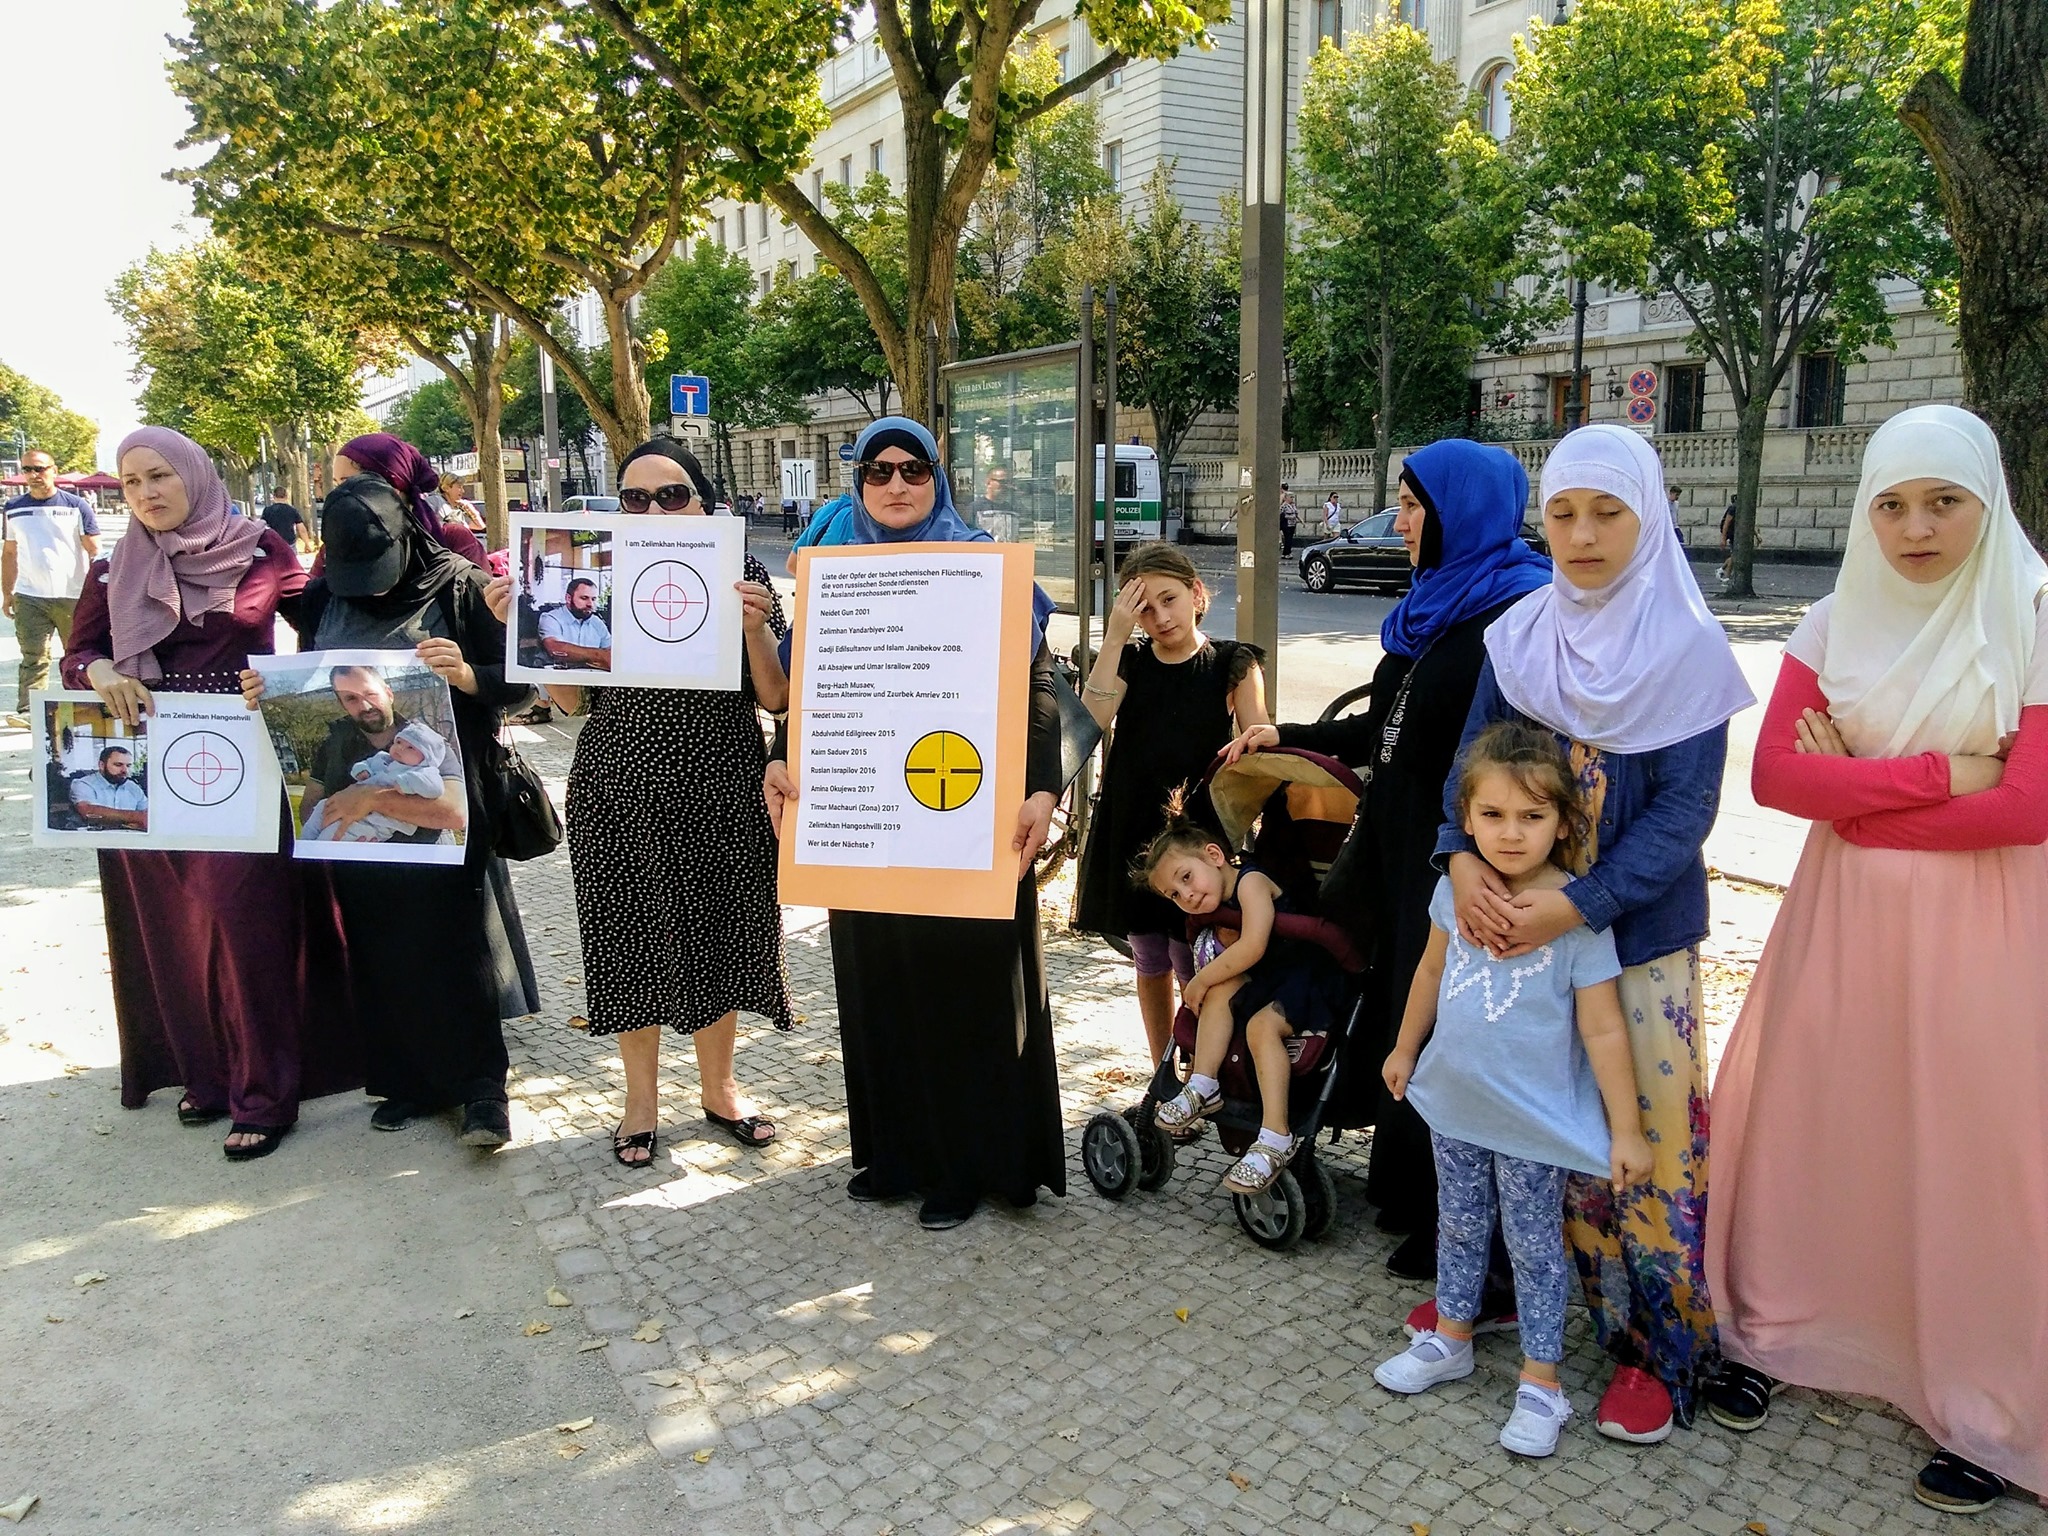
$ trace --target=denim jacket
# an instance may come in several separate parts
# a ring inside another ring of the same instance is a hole
[[[1701,849],[1717,815],[1727,748],[1726,723],[1669,747],[1640,754],[1601,753],[1607,786],[1597,830],[1598,857],[1592,871],[1567,883],[1563,892],[1595,932],[1612,927],[1621,964],[1631,967],[1697,944],[1708,935],[1707,875]],[[1457,816],[1456,790],[1465,755],[1475,737],[1489,724],[1509,719],[1543,727],[1512,707],[1501,694],[1490,659],[1482,670],[1452,771],[1445,785],[1444,824],[1440,827],[1434,863],[1447,871],[1450,854],[1477,851]]]

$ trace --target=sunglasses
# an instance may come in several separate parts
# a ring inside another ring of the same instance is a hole
[[[687,483],[671,483],[650,491],[639,488],[623,488],[617,493],[621,506],[628,511],[643,514],[653,502],[666,511],[677,511],[690,505],[696,494],[693,486]]]
[[[893,477],[899,474],[906,486],[922,486],[932,479],[936,466],[928,460],[911,459],[902,461],[862,461],[858,467],[861,480],[865,486],[878,487],[887,485]]]
[[[43,465],[29,464],[23,466],[23,472],[28,475],[50,474],[55,472],[55,465]]]

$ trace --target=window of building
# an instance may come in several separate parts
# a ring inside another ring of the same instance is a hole
[[[768,206],[764,203],[757,211],[758,240],[765,243],[770,238],[772,222],[772,215]]]
[[[879,139],[871,142],[868,153],[869,169],[870,173],[885,173],[885,140]]]
[[[1495,140],[1506,140],[1511,129],[1511,103],[1507,88],[1514,72],[1512,64],[1498,63],[1482,74],[1478,89],[1480,99],[1481,125]]]
[[[737,244],[743,248],[747,241],[748,209],[744,206],[740,206],[735,210],[736,232]]]
[[[839,164],[839,184],[843,190],[851,190],[853,175],[853,156],[847,155],[841,157]]]
[[[1056,60],[1059,79],[1063,82],[1070,77],[1070,48],[1061,46],[1056,52]]]
[[[757,279],[759,294],[762,299],[768,298],[772,290],[773,282],[772,272],[764,270],[757,274]]]
[[[1124,78],[1124,68],[1120,66],[1110,72],[1106,79],[1105,89],[1115,89],[1120,87]]]
[[[825,173],[822,167],[812,170],[810,194],[813,205],[823,208],[824,202],[824,191]]]
[[[723,251],[728,248],[728,243],[726,221],[724,217],[718,217],[713,222],[713,236],[719,249]]]
[[[1427,27],[1427,0],[1398,0],[1397,13],[1400,20],[1409,27],[1423,32]]]
[[[1342,0],[1315,0],[1314,15],[1314,46],[1318,48],[1325,39],[1334,47],[1342,47]]]
[[[1803,428],[1832,427],[1842,425],[1844,404],[1844,369],[1834,354],[1814,354],[1801,358],[1796,405],[1796,426]]]
[[[1554,376],[1550,381],[1552,424],[1563,428],[1570,419],[1571,379],[1569,374]],[[1589,418],[1592,395],[1592,372],[1587,370],[1580,375],[1579,400],[1579,421],[1583,425]]]
[[[1705,383],[1705,368],[1703,364],[1667,364],[1663,371],[1663,388],[1665,396],[1665,415],[1663,430],[1669,433],[1694,433],[1702,430]]]
[[[1109,181],[1111,192],[1120,196],[1122,189],[1122,142],[1118,140],[1105,144],[1103,148],[1103,167]]]

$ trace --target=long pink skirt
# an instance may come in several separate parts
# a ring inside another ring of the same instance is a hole
[[[1779,1379],[1807,1387],[1884,1398],[1910,1415],[1935,1442],[2030,1490],[2048,1490],[2048,846],[1944,853],[1851,846],[1823,823],[1814,827],[1719,1069],[1711,1103],[1715,1176],[1705,1259],[1725,1354]]]

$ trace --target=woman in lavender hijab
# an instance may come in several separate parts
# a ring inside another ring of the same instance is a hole
[[[226,1156],[237,1161],[267,1156],[296,1122],[299,1100],[359,1085],[362,1081],[342,975],[341,939],[332,891],[323,868],[293,864],[281,800],[279,852],[264,854],[103,850],[98,854],[121,1054],[123,1105],[139,1109],[155,1089],[182,1085],[179,1120],[192,1127],[231,1117]],[[261,522],[234,517],[226,488],[202,448],[169,428],[145,427],[123,439],[116,459],[133,522],[127,534],[89,572],[61,670],[65,687],[93,689],[113,714],[131,725],[154,711],[154,692],[234,692],[251,656],[272,653],[275,618],[296,605],[307,579],[290,544]]]

